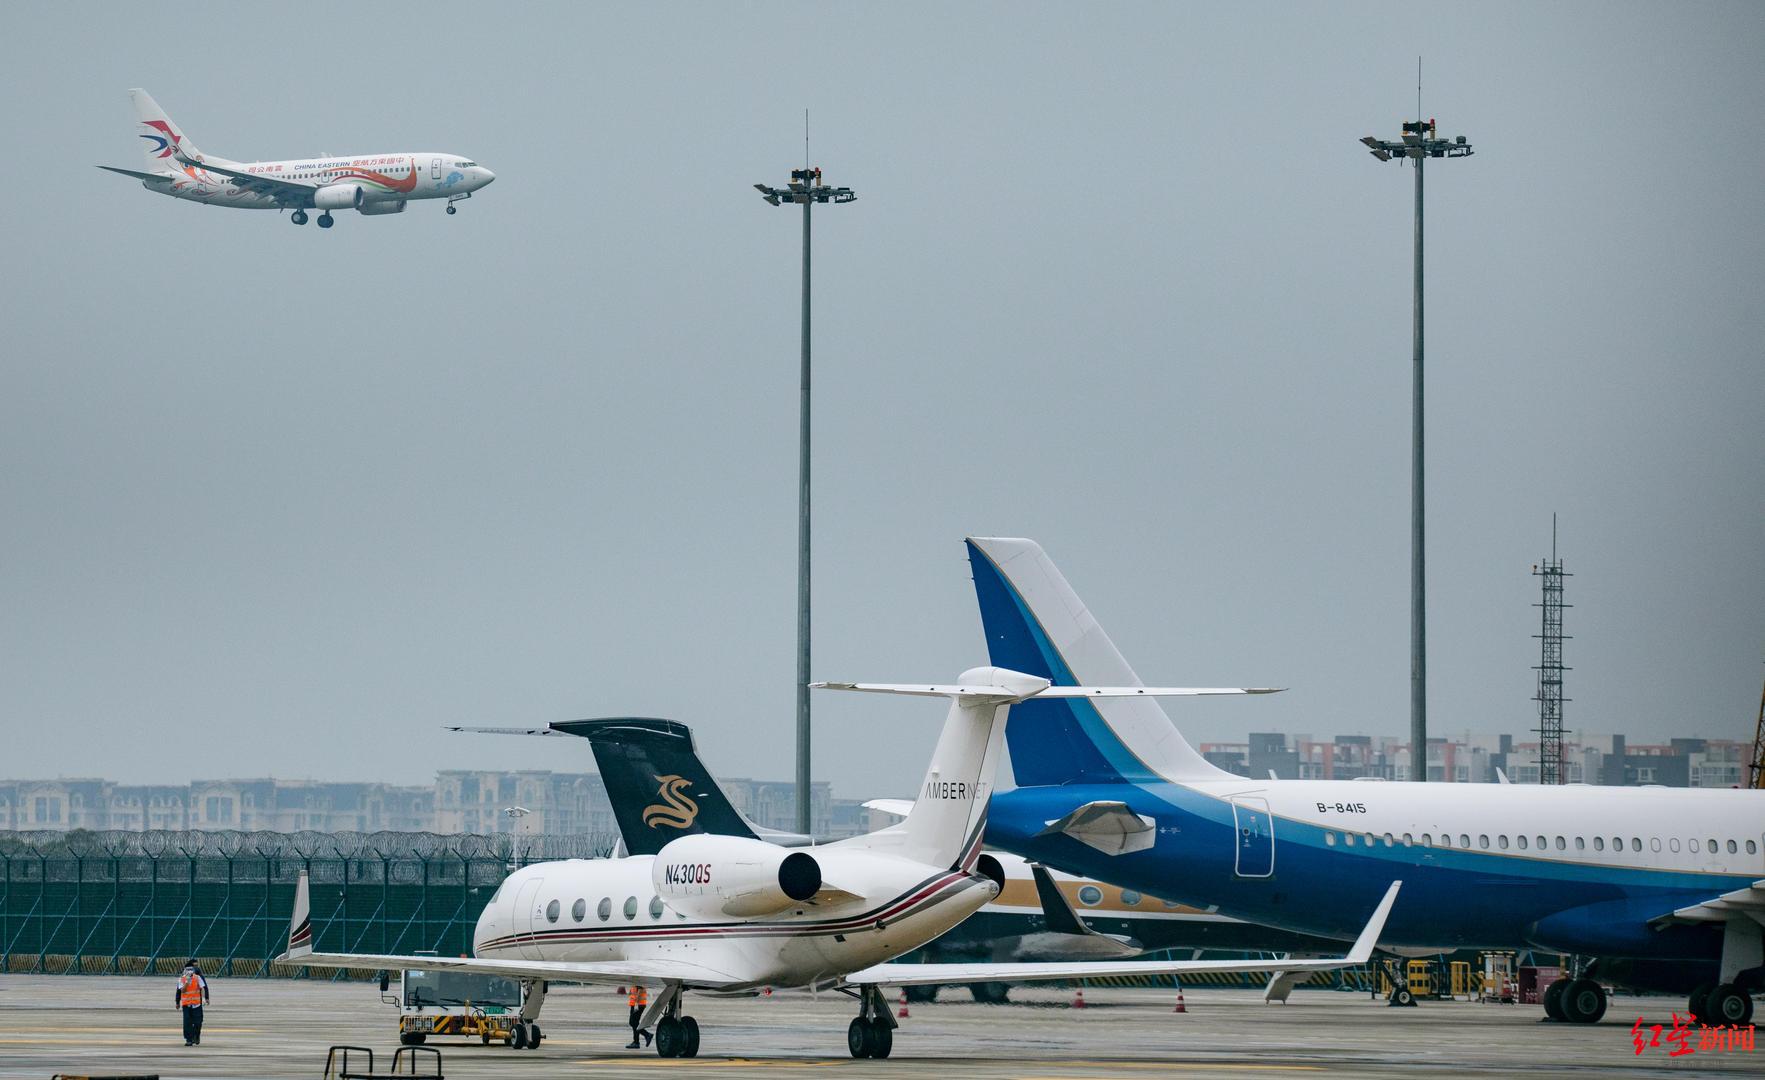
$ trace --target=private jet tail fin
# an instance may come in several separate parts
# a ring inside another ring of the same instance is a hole
[[[312,953],[312,932],[310,910],[310,888],[308,871],[300,870],[291,919],[288,946],[285,957],[296,958]]]
[[[137,135],[146,142],[144,148],[148,170],[157,173],[171,172],[188,163],[200,163],[205,159],[192,143],[188,141],[175,123],[145,89],[136,88],[128,91],[138,116]]]
[[[1103,686],[1138,687],[1140,680],[1043,549],[1031,539],[973,537],[966,541],[974,585],[992,664],[1046,678],[1057,687]],[[1158,703],[1149,700],[1093,701],[1069,699],[1026,702],[1016,708],[1006,741],[1015,780],[1021,786],[1228,779],[1233,776],[1209,763],[1185,740]]]
[[[760,834],[736,809],[697,754],[689,726],[665,719],[629,717],[551,723],[550,730],[588,739],[628,854],[653,855],[672,839],[696,833],[754,838]]]

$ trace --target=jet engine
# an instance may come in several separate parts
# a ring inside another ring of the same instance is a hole
[[[364,203],[357,208],[363,216],[370,216],[394,214],[404,211],[406,204],[405,199],[389,202],[378,202],[370,204]]]
[[[785,849],[757,839],[699,834],[673,840],[656,853],[652,867],[653,888],[678,910],[705,915],[749,916],[775,913],[814,897],[822,886],[822,873],[816,858],[804,851]]]
[[[364,190],[359,184],[341,183],[328,185],[318,189],[314,194],[314,205],[318,209],[327,211],[331,210],[360,209],[364,199]]]

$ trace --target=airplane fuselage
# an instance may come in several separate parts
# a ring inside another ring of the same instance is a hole
[[[1160,778],[1136,782],[1022,788],[993,797],[986,839],[1000,847],[1065,870],[1271,926],[1339,938],[1355,933],[1357,914],[1394,878],[1405,884],[1385,930],[1384,945],[1412,948],[1537,946],[1570,953],[1711,960],[1721,951],[1719,926],[1650,926],[1648,921],[1765,877],[1765,798],[1746,791],[1379,782],[1234,780],[1173,782]],[[1155,841],[1145,849],[1111,856],[1064,834],[1046,835],[1048,823],[1090,801],[1120,801],[1155,824]]]
[[[823,985],[850,972],[897,958],[942,934],[994,897],[997,887],[983,877],[868,852],[851,859],[836,844],[809,849],[850,898],[825,903],[798,902],[762,918],[707,914],[708,906],[659,895],[652,872],[657,856],[552,862],[523,867],[507,878],[481,914],[473,937],[476,957],[574,962],[684,959],[722,972],[734,985],[727,989]]]
[[[428,152],[254,162],[233,162],[215,158],[213,162],[232,170],[270,179],[317,185],[356,184],[362,189],[362,210],[371,214],[378,205],[388,212],[410,200],[456,198],[480,189],[495,178],[488,170],[459,155]],[[211,171],[199,163],[180,164],[169,160],[168,182],[144,179],[141,184],[149,190],[200,203],[250,209],[287,209],[289,201],[249,189],[249,183]]]

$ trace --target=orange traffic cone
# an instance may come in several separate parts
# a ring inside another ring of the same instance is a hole
[[[898,1012],[896,1014],[898,1018],[909,1018],[908,998],[905,989],[903,988],[900,995]]]
[[[1182,989],[1179,988],[1178,998],[1173,1013],[1186,1013],[1187,1011]]]
[[[1072,1008],[1086,1008],[1084,1000],[1082,986],[1077,990],[1075,998],[1071,1005]]]

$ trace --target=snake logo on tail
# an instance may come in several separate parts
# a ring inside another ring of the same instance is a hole
[[[662,801],[645,807],[642,813],[643,823],[650,828],[666,827],[684,830],[692,825],[699,813],[698,804],[684,792],[693,782],[683,777],[673,774],[655,777],[660,783],[658,794]]]

